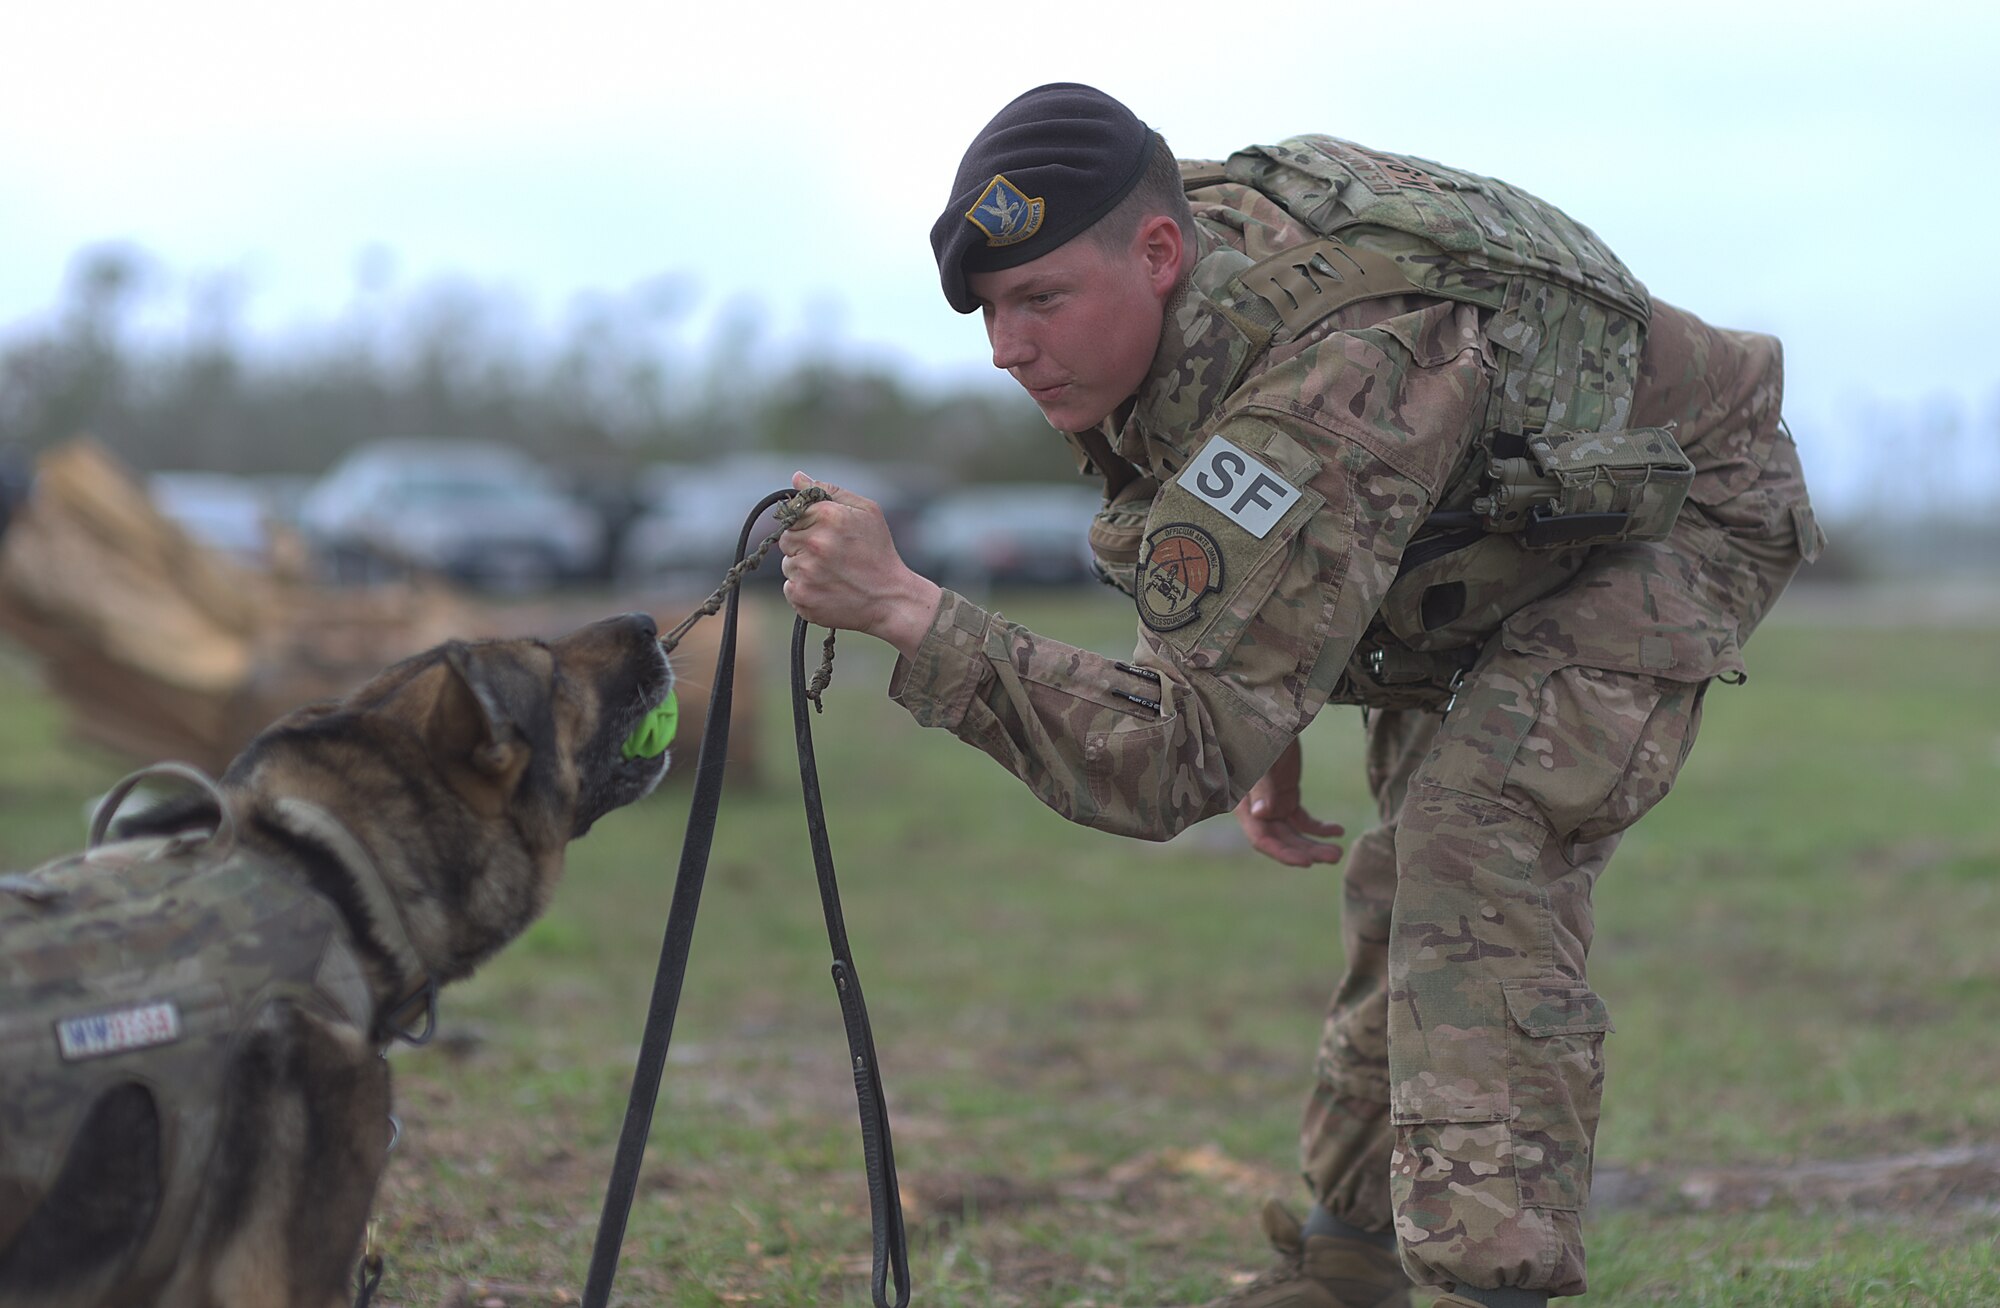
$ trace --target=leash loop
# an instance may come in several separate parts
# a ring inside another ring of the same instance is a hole
[[[776,492],[776,496],[788,496],[777,503],[775,514],[780,523],[779,530],[768,535],[754,551],[747,551],[748,535],[763,507],[754,511],[739,540],[736,563],[726,572],[720,585],[679,623],[659,638],[662,650],[670,654],[697,622],[722,610],[726,597],[733,596],[746,576],[760,566],[783,532],[793,526],[809,506],[833,498],[823,486],[813,484],[795,492]],[[818,711],[823,712],[822,693],[831,682],[835,632],[829,630],[824,642],[822,661],[806,693]],[[761,504],[767,507],[773,500],[768,496]]]
[[[733,693],[740,580],[763,561],[780,534],[811,504],[830,498],[822,487],[810,486],[801,491],[777,491],[761,500],[746,519],[737,546],[738,561],[701,607],[660,640],[669,652],[697,621],[719,610],[725,615],[681,858],[627,1108],[601,1215],[583,1299],[584,1308],[606,1308],[650,1130],[685,974],[722,788]],[[820,670],[809,688],[804,675],[804,620],[796,619],[793,633],[792,689],[806,816],[834,960],[833,973],[853,1062],[874,1237],[873,1291],[876,1308],[906,1308],[909,1298],[907,1247],[885,1101],[878,1074],[872,1034],[851,960],[837,894],[805,704],[808,699],[823,710],[819,696],[830,680],[834,637],[827,635]],[[749,536],[761,514],[776,504],[782,525],[751,553]],[[892,1303],[886,1293],[893,1274],[898,1296]]]
[[[784,531],[791,528],[809,505],[832,498],[822,486],[814,485],[796,492],[779,492],[774,494],[790,497],[778,504],[776,515],[780,522],[779,530],[768,535],[753,552],[747,549],[748,533],[765,509],[760,507],[743,531],[736,556],[737,560],[725,574],[719,586],[676,626],[660,637],[661,647],[670,654],[696,622],[721,610],[727,597],[737,589],[744,578],[759,567]],[[762,505],[767,508],[773,501],[767,496]]]
[[[860,980],[854,968],[838,892],[806,705],[811,693],[804,675],[807,621],[795,617],[791,650],[792,704],[804,809],[832,958],[831,970],[850,1052],[862,1136],[864,1165],[870,1197],[873,1238],[873,1295],[876,1308],[906,1308],[910,1295],[907,1243],[887,1107]],[[892,1276],[897,1298],[887,1298]],[[831,633],[825,648],[831,662]]]

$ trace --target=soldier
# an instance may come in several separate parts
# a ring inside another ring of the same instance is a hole
[[[1781,411],[1781,350],[1773,337],[1718,329],[1655,299],[1586,228],[1517,187],[1322,135],[1246,149],[1219,163],[1181,161],[1121,103],[1084,85],[1034,88],[1005,107],[970,144],[931,236],[947,301],[984,319],[995,365],[1011,372],[1106,492],[1091,538],[1103,575],[1134,596],[1138,650],[1118,661],[1038,637],[909,571],[872,503],[839,489],[782,538],[787,598],[809,621],[881,636],[900,652],[889,693],[918,720],[978,745],[1072,821],[1156,841],[1232,806],[1254,849],[1295,867],[1340,860],[1339,830],[1300,807],[1298,735],[1325,703],[1362,705],[1379,825],[1353,843],[1344,875],[1343,974],[1329,1008],[1300,1138],[1309,1216],[1265,1209],[1279,1265],[1225,1302],[1241,1305],[1403,1305],[1413,1283],[1449,1288],[1440,1305],[1532,1305],[1586,1289],[1581,1233],[1610,1016],[1586,980],[1593,886],[1624,831],[1666,794],[1693,741],[1708,685],[1742,680],[1741,647],[1794,572],[1822,543]]]

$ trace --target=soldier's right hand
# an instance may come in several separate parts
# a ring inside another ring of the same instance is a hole
[[[809,506],[794,524],[779,536],[786,600],[808,621],[832,629],[861,631],[885,640],[906,657],[913,656],[927,631],[941,599],[940,587],[908,568],[899,556],[880,507],[864,497],[797,472],[792,479],[795,490],[818,484],[832,497]]]

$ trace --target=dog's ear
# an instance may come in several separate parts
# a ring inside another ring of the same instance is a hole
[[[427,735],[435,759],[449,774],[481,779],[499,798],[509,794],[527,763],[531,749],[511,708],[510,684],[526,674],[500,645],[453,642],[445,646],[443,683],[431,711]]]

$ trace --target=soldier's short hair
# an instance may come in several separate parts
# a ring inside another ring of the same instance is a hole
[[[1159,132],[1149,132],[1153,153],[1145,172],[1132,191],[1086,233],[1087,237],[1106,250],[1121,250],[1129,244],[1142,223],[1151,216],[1162,215],[1172,218],[1180,229],[1184,240],[1191,245],[1196,239],[1192,210],[1187,198],[1179,163],[1172,150]]]

